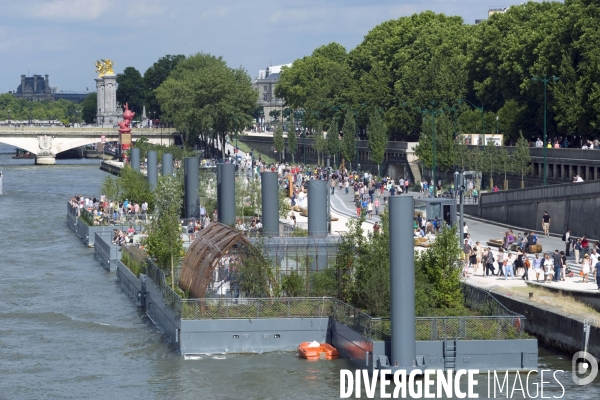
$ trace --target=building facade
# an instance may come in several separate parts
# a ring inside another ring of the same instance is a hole
[[[21,75],[21,83],[13,93],[14,97],[23,98],[30,101],[54,101],[54,94],[52,89],[49,84],[49,75],[45,74],[43,79],[41,75],[34,75],[31,77],[26,77],[26,75]]]
[[[292,63],[281,65],[268,67],[266,70],[260,70],[258,77],[254,80],[254,85],[258,93],[257,105],[264,108],[263,109],[265,121],[268,125],[269,117],[269,113],[274,110],[282,111],[285,103],[284,99],[278,98],[275,94],[276,86],[280,76],[281,68],[284,66],[290,67]]]

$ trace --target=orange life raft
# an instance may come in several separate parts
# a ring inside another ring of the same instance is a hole
[[[322,354],[325,359],[330,360],[339,358],[339,353],[337,349],[330,345],[326,343],[321,344],[317,347],[308,347],[312,342],[302,342],[298,347],[299,356],[306,359],[311,360],[316,360],[320,359]]]

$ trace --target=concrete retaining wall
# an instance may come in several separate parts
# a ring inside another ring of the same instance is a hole
[[[301,342],[309,342],[315,340],[319,342],[332,342],[328,337],[328,327],[329,317],[324,318],[281,318],[259,319],[225,319],[203,320],[181,320],[180,347],[181,355],[224,353],[257,353],[273,351],[295,351]]]
[[[96,232],[94,241],[95,257],[102,267],[108,271],[114,271],[117,267],[116,261],[121,259],[121,253],[118,246],[112,243],[112,231],[104,231],[102,232]]]
[[[593,215],[600,207],[600,181],[589,181],[591,182],[565,184],[505,191],[494,193],[482,193],[479,207],[469,207],[464,210],[468,214],[491,221],[538,231],[542,231],[542,219],[543,211],[547,211],[551,218],[550,232],[561,235],[568,228],[572,229],[572,235],[577,236],[600,237],[600,226]]]
[[[536,336],[541,344],[564,352],[570,354],[583,350],[583,318],[577,317],[554,308],[524,301],[492,292],[496,298],[505,306],[513,311],[524,315],[527,319],[525,326],[525,331]],[[592,326],[590,334],[588,352],[598,358],[600,357],[600,328]]]
[[[116,274],[118,280],[121,284],[122,289],[131,300],[139,307],[145,307],[145,285],[146,279],[144,275],[139,278],[132,273],[119,259],[114,262],[115,266]]]

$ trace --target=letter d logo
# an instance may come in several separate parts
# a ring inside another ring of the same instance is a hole
[[[572,374],[573,380],[576,385],[586,385],[592,382],[596,377],[598,373],[598,364],[595,357],[586,352],[580,351],[575,353],[572,359]],[[585,375],[587,372],[590,365],[591,369],[589,375],[586,377],[580,377],[577,375]],[[577,364],[577,359],[583,359],[586,361],[583,363]]]

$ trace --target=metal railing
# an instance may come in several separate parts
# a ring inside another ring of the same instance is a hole
[[[163,301],[174,313],[177,317],[182,318],[182,298],[167,284],[164,272],[157,267],[151,259],[147,259],[146,271],[147,275],[154,283],[161,292],[163,296]]]
[[[182,319],[252,319],[328,317],[332,314],[334,299],[330,297],[314,298],[294,297],[276,298],[202,299],[182,299]]]

